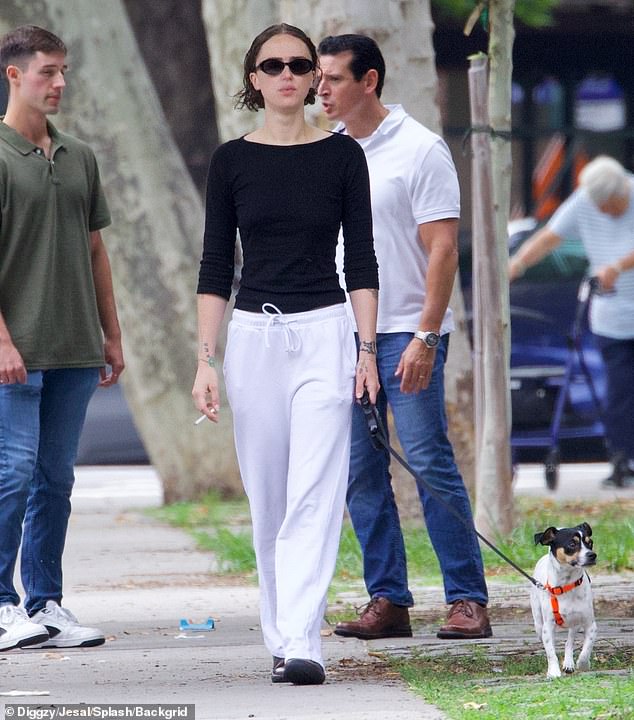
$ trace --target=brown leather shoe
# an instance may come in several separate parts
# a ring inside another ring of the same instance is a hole
[[[465,599],[453,603],[448,613],[447,622],[437,633],[437,637],[441,639],[470,639],[487,638],[493,636],[486,608],[471,600]]]
[[[396,637],[412,637],[412,632],[409,619],[408,608],[395,605],[385,598],[375,597],[366,605],[361,613],[358,621],[337,623],[334,634],[345,637],[354,637],[362,639],[374,639]]]

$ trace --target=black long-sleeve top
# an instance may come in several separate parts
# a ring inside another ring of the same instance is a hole
[[[225,143],[216,150],[210,162],[206,195],[206,221],[198,287],[198,294],[214,294],[229,299],[233,280],[236,228],[240,231],[244,262],[235,308],[260,313],[263,303],[273,303],[284,313],[301,312],[346,301],[337,276],[335,258],[339,229],[344,229],[344,272],[347,290],[378,287],[378,269],[373,247],[369,181],[364,153],[356,141],[347,136],[333,134],[320,141],[292,146],[265,145],[238,139]]]

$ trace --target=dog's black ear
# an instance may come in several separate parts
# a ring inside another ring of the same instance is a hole
[[[557,528],[550,526],[552,527],[547,528],[543,533],[539,533],[535,534],[534,538],[535,544],[549,545],[553,541],[555,536],[558,531]]]
[[[590,525],[585,522],[578,526],[579,528],[582,532],[584,536],[584,537],[588,537],[592,536],[592,529]]]

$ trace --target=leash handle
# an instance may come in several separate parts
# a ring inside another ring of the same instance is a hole
[[[361,407],[366,421],[373,446],[377,449],[381,449],[382,444],[379,440],[379,421],[376,408],[370,401],[367,389],[365,389],[360,401]]]

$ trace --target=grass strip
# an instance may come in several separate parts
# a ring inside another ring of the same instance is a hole
[[[620,572],[634,569],[634,501],[624,501],[617,503],[556,503],[546,499],[520,498],[516,502],[519,521],[509,537],[489,538],[507,555],[529,572],[545,549],[534,546],[533,535],[551,525],[562,527],[586,521],[591,524],[598,554],[598,562],[593,572]],[[200,548],[214,552],[221,572],[229,574],[255,573],[255,557],[252,548],[248,504],[245,498],[226,500],[212,493],[198,502],[182,502],[149,511],[155,518],[186,530],[194,536]],[[408,521],[403,526],[410,576],[430,578],[437,582],[441,575],[436,556],[422,522]],[[349,581],[362,578],[362,562],[361,551],[350,523],[345,521],[342,533],[335,577],[336,581]],[[504,574],[522,581],[521,577],[494,552],[484,546],[483,555],[487,575]]]
[[[394,659],[389,662],[402,676],[411,688],[428,702],[437,706],[452,720],[545,720],[549,718],[579,718],[632,720],[634,716],[634,674],[632,670],[632,651],[617,650],[599,655],[595,658],[593,671],[568,675],[556,680],[546,680],[544,654],[533,655],[519,654],[490,659],[484,646],[478,646],[469,655],[457,656],[449,653],[439,657],[426,657],[422,654],[405,659]]]

